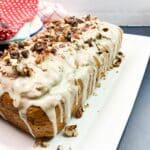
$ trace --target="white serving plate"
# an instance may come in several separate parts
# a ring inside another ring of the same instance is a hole
[[[48,148],[33,148],[34,140],[29,136],[25,134],[19,130],[13,127],[1,119],[0,120],[0,150],[38,150],[42,149],[49,150],[56,150],[58,145],[62,145],[64,149],[62,150],[69,150],[69,146],[73,150],[92,150],[90,149],[99,150],[114,150],[116,149],[130,114],[136,98],[145,70],[149,58],[150,52],[150,38],[148,37],[140,36],[125,34],[123,39],[122,50],[125,55],[123,62],[120,67],[115,69],[111,71],[107,74],[106,79],[101,82],[101,87],[94,92],[98,95],[96,96],[91,96],[87,102],[89,103],[89,106],[84,113],[83,117],[80,119],[72,119],[68,124],[77,124],[79,133],[78,137],[72,138],[65,138],[60,134],[50,141]]]

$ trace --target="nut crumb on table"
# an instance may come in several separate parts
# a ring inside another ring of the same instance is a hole
[[[64,130],[64,136],[69,137],[76,137],[78,134],[77,129],[77,125],[67,125]]]

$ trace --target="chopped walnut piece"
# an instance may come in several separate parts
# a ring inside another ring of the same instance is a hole
[[[33,71],[32,68],[31,68],[26,65],[18,64],[20,65],[15,66],[15,68],[14,68],[19,76],[26,76],[30,77],[31,76]]]
[[[71,16],[73,17],[68,17],[64,18],[65,23],[70,25],[74,27],[78,25],[78,22],[75,16]]]
[[[121,63],[122,59],[120,57],[116,57],[113,62],[113,67],[119,67]]]
[[[73,34],[69,31],[68,30],[66,37],[64,37],[68,40],[66,41],[71,41],[72,35]]]
[[[91,15],[87,15],[85,18],[86,21],[90,21],[91,19]]]
[[[24,48],[24,43],[20,41],[18,43],[18,47],[19,49]]]
[[[50,52],[53,54],[56,54],[57,50],[55,48],[51,48]]]
[[[10,57],[7,55],[6,54],[3,58],[3,60],[7,63],[5,64],[10,64]]]
[[[96,36],[96,39],[101,39],[102,37],[102,36],[99,32]]]
[[[103,31],[106,32],[110,29],[107,28],[103,28]]]
[[[33,51],[35,51],[40,54],[42,51],[46,49],[46,46],[43,44],[39,43],[35,43],[33,47],[30,49]]]
[[[79,33],[74,33],[73,36],[75,39],[80,39],[80,37]]]
[[[69,125],[65,127],[64,131],[64,135],[67,137],[76,137],[78,134],[77,129],[77,125]]]
[[[78,111],[76,111],[74,116],[77,118],[81,118],[83,114],[84,110],[83,111],[83,107],[78,107],[80,108],[76,110]]]
[[[17,48],[18,48],[18,44],[15,42],[14,42],[10,44],[8,48],[9,51],[13,50]]]
[[[113,67],[119,67],[121,63],[124,56],[122,52],[118,52],[118,53],[116,57],[113,62]]]
[[[34,147],[38,147],[39,146],[44,148],[48,147],[49,139],[45,138],[41,139],[42,138],[37,138],[35,141]]]
[[[12,51],[10,51],[10,55],[11,59],[19,59],[20,55],[18,51],[14,50]]]
[[[81,19],[77,18],[77,22],[80,24],[85,22]]]
[[[44,59],[44,56],[39,54],[39,55],[36,56],[35,62],[36,64],[40,64]]]
[[[98,55],[101,55],[102,53],[103,52],[100,51],[96,52]]]
[[[20,54],[24,57],[22,58],[28,58],[29,54],[29,51],[28,50],[24,50],[20,52],[22,53]]]
[[[87,40],[83,43],[87,43],[89,46],[90,47],[94,46],[93,45],[92,43],[93,39],[91,38]]]
[[[119,56],[124,57],[124,55],[120,50],[118,53]]]
[[[63,146],[62,145],[58,145],[57,150],[63,150]]]

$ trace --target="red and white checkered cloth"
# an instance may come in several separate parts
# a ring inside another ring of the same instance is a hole
[[[8,40],[9,39],[13,37],[26,22],[30,21],[34,18],[37,13],[38,9],[38,0],[0,0],[0,41]]]
[[[61,5],[53,3],[52,4],[50,0],[0,0],[0,42],[3,41],[8,40],[15,36],[18,31],[22,28],[25,23],[33,20],[33,19],[36,15],[40,16],[41,20],[45,23],[48,21],[55,20],[57,20],[67,15],[67,13],[63,7]]]

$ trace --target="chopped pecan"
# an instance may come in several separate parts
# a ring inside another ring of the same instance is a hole
[[[88,47],[92,47],[93,45],[92,41],[93,43],[93,39],[91,38],[87,40],[83,43],[86,43],[90,46]]]
[[[106,32],[110,29],[107,28],[103,28],[103,31]]]
[[[102,37],[102,36],[99,32],[96,36],[96,39],[101,39]]]
[[[33,146],[38,147],[39,146],[44,148],[48,147],[48,145],[49,139],[45,138],[37,138],[35,141],[35,145]]]
[[[102,53],[103,52],[100,51],[96,52],[98,55],[101,55]]]
[[[27,41],[23,41],[23,45],[25,46],[29,46],[31,44]]]
[[[18,43],[18,47],[19,49],[24,48],[24,43],[20,41]]]
[[[75,113],[75,117],[77,118],[81,118],[83,114],[84,110],[83,111],[83,107],[79,107]]]
[[[46,49],[46,46],[43,44],[39,43],[35,43],[31,49],[33,51],[35,51],[40,54],[42,51]]]
[[[76,137],[78,134],[77,129],[77,125],[69,125],[65,127],[64,131],[64,135],[67,137]]]
[[[16,50],[12,50],[14,51],[10,51],[10,55],[11,59],[19,59],[20,55],[18,51]]]
[[[66,37],[64,38],[68,39],[66,40],[70,42],[72,37],[72,33],[69,31],[68,30]]]
[[[53,54],[56,54],[57,50],[55,48],[51,48],[50,52]]]
[[[58,145],[57,150],[63,150],[63,146],[62,145]]]
[[[74,33],[73,36],[75,39],[80,39],[80,35],[78,33]]]
[[[120,51],[118,53],[119,56],[124,57],[123,53]]]
[[[87,15],[85,18],[86,21],[90,21],[91,19],[91,15]]]
[[[80,24],[85,22],[81,19],[77,18],[77,22]]]
[[[68,17],[64,18],[65,23],[70,25],[74,27],[78,25],[78,22],[75,16],[71,16],[73,17]]]
[[[29,54],[29,51],[28,50],[24,50],[20,52],[22,53],[20,54],[24,57],[22,58],[28,58]]]
[[[60,35],[56,37],[56,41],[61,42],[65,42],[66,40],[66,39],[64,35]]]
[[[21,76],[26,76],[30,77],[31,76],[33,71],[32,68],[31,68],[26,65],[19,65],[15,67],[15,69],[18,75]]]
[[[113,62],[113,67],[119,67],[122,61],[122,58],[117,56],[116,57]]]
[[[37,55],[36,60],[35,58],[35,63],[38,64],[40,64],[44,59],[43,55],[39,55],[41,54]]]

